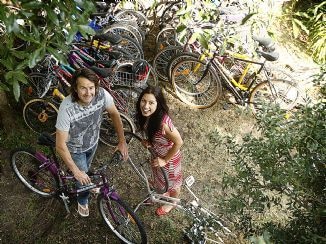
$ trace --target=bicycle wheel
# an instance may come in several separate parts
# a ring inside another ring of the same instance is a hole
[[[177,63],[181,62],[181,61],[190,59],[194,59],[198,60],[199,59],[199,55],[197,53],[193,53],[188,51],[186,52],[179,53],[171,57],[169,64],[168,62],[168,64],[166,72],[168,76],[168,79],[171,83],[172,71]]]
[[[57,107],[53,104],[42,99],[34,99],[30,101],[24,106],[23,113],[23,117],[26,124],[30,129],[38,133],[47,132],[51,134],[54,134],[56,129],[55,127],[58,111]]]
[[[158,52],[168,47],[172,46],[176,46],[179,44],[177,40],[177,36],[176,29],[172,27],[165,27],[157,34],[156,39],[156,51]]]
[[[277,79],[272,79],[274,80],[266,81],[260,83],[252,90],[249,98],[249,102],[252,109],[254,113],[261,111],[266,106],[274,105],[278,107],[283,110],[291,110],[296,104],[299,97],[299,91],[296,85],[292,82],[287,80]]]
[[[130,10],[124,9],[126,10],[119,11],[119,12],[115,14],[115,18],[119,21],[127,21],[129,22],[131,21],[138,24],[136,25],[141,29],[143,33],[145,33],[147,32],[148,20],[147,18],[142,12],[134,10]]]
[[[113,88],[113,91],[117,93],[117,96],[115,100],[116,105],[119,111],[119,103],[121,106],[121,111],[127,114],[133,121],[135,120],[136,110],[136,103],[139,96],[141,92],[141,90],[131,87],[117,87],[117,86]]]
[[[118,137],[117,135],[111,119],[110,117],[107,113],[103,113],[103,120],[101,124],[100,131],[100,141],[107,145],[114,147],[118,146]],[[135,128],[133,123],[129,118],[129,117],[121,113],[120,112],[121,121],[122,119],[123,128],[125,132],[135,132]],[[126,139],[126,142],[128,143],[132,140],[131,136],[129,136],[125,135]]]
[[[51,80],[47,79],[46,75],[45,75],[41,73],[30,73],[27,78],[27,83],[25,84],[21,84],[20,87],[20,97],[23,103],[24,104],[25,104],[29,101],[36,98],[41,98],[46,95],[51,85]]]
[[[165,48],[157,53],[154,58],[153,62],[153,66],[156,73],[160,79],[164,81],[168,81],[168,66],[171,60],[174,56],[183,52],[183,48],[180,46],[169,46]]]
[[[35,193],[40,195],[44,197],[51,197],[55,195],[57,188],[58,184],[58,180],[50,171],[48,165],[44,165],[44,162],[39,160],[36,156],[36,151],[31,149],[25,149],[20,148],[11,152],[10,160],[11,158],[11,166],[15,174],[22,183],[29,189]]]
[[[221,82],[214,69],[210,67],[207,71],[206,63],[193,59],[187,59],[189,60],[184,60],[176,64],[171,74],[171,81],[175,92],[179,99],[193,108],[206,108],[210,107],[215,104],[222,93],[222,89]]]
[[[216,215],[209,210],[199,206],[191,206],[185,209],[187,214],[192,217],[193,221],[192,225],[189,228],[185,230],[186,237],[194,243],[203,243],[201,244],[210,243],[224,243],[222,239],[226,239],[230,240],[234,235],[229,228],[225,226],[224,221],[220,220],[222,219]]]
[[[117,43],[117,47],[121,48],[128,52],[134,60],[141,59],[145,58],[144,57],[144,54],[142,48],[138,43],[138,42],[131,38],[127,36],[123,35],[121,35],[122,40],[121,41],[118,45]],[[113,46],[113,49],[115,49],[115,46]]]
[[[130,207],[120,199],[110,198],[106,199],[102,193],[98,198],[98,207],[101,215],[106,224],[108,225],[111,230],[119,239],[125,243],[147,243],[147,238],[146,233],[144,227],[142,223],[136,214],[132,211]]]
[[[151,164],[152,156],[149,149],[145,148],[142,143],[142,138],[133,133],[126,132],[126,134],[129,138],[130,136],[134,139],[128,144],[129,159],[128,161],[132,168],[135,173],[137,174],[141,181],[143,188],[146,187],[147,181],[151,189],[160,194],[168,191],[169,183],[167,174],[164,167],[152,167]]]
[[[127,36],[131,38],[136,41],[137,41],[138,44],[142,45],[143,41],[142,35],[138,29],[134,26],[125,22],[119,23],[121,22],[118,22],[105,28],[104,33],[113,33],[115,34]]]

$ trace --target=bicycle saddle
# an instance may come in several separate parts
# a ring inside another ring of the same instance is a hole
[[[110,51],[106,53],[108,54],[110,58],[117,60],[118,60],[123,56],[121,52],[117,51]]]
[[[259,46],[261,46],[266,49],[267,49],[268,52],[273,52],[275,49],[274,43],[271,38],[267,37],[266,38],[254,36],[252,38],[259,43]]]
[[[96,64],[100,64],[104,66],[106,68],[110,68],[114,66],[115,64],[116,66],[117,61],[114,59],[110,60],[101,60],[95,61]]]
[[[98,75],[103,78],[105,78],[112,74],[112,70],[107,68],[100,68],[95,66],[91,66],[90,69],[92,70]]]
[[[100,41],[108,41],[113,45],[115,45],[121,42],[122,41],[122,37],[120,35],[112,33],[105,33],[103,34],[98,34],[94,35],[93,39]]]
[[[50,134],[46,132],[43,132],[39,135],[37,143],[40,145],[50,146],[51,147],[55,147],[55,138]]]
[[[258,50],[255,51],[262,56],[268,61],[276,61],[279,57],[279,53],[275,51],[271,52],[266,52]]]

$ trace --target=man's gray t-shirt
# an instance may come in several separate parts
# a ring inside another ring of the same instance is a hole
[[[83,106],[76,102],[72,102],[71,95],[67,96],[62,102],[60,106],[56,123],[56,127],[58,130],[67,131],[69,132],[69,136],[67,144],[68,148],[71,153],[79,153],[84,152],[91,148],[97,144],[99,139],[100,126],[102,118],[103,113],[107,107],[109,107],[114,104],[112,96],[105,90],[100,87],[97,95],[93,99],[91,103],[87,106]]]

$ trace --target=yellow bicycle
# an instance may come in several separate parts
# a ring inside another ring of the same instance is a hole
[[[235,102],[241,105],[249,104],[255,113],[267,104],[275,104],[285,110],[290,110],[296,105],[299,95],[299,91],[295,83],[288,75],[284,80],[284,75],[280,78],[275,77],[271,71],[266,67],[266,62],[276,61],[280,55],[275,51],[273,42],[268,38],[262,38],[254,37],[254,40],[258,42],[260,48],[256,50],[257,54],[263,58],[263,61],[258,61],[252,60],[243,55],[230,52],[221,56],[217,50],[213,53],[206,52],[198,58],[193,55],[181,54],[176,57],[179,61],[173,65],[170,77],[174,90],[179,99],[194,108],[208,108],[215,104],[222,95],[222,86],[231,92],[235,99]],[[258,66],[258,69],[254,68]]]

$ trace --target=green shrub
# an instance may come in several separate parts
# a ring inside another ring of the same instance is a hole
[[[293,36],[298,39],[304,42],[308,42],[308,47],[315,61],[319,63],[325,63],[326,61],[326,8],[326,1],[316,1],[296,0],[292,0],[287,6],[285,11],[286,11],[289,20],[291,21]]]
[[[230,162],[234,168],[234,173],[225,175],[223,185],[226,195],[220,202],[220,208],[232,216],[238,227],[248,235],[261,235],[264,231],[269,233],[271,240],[277,243],[322,243],[325,239],[324,225],[326,216],[326,198],[325,189],[326,169],[325,165],[326,159],[326,127],[325,123],[326,113],[326,104],[324,99],[319,103],[305,106],[292,113],[290,117],[284,116],[284,112],[280,111],[276,108],[268,108],[265,114],[259,117],[257,123],[257,131],[244,137],[242,143],[236,143],[230,138],[224,138],[231,157]],[[273,210],[274,216],[269,215]]]

